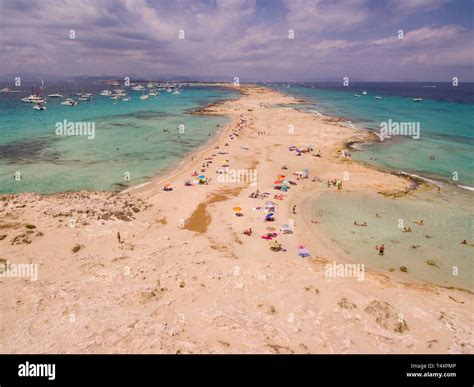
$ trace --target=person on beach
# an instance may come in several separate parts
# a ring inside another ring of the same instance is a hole
[[[296,214],[296,205],[294,205],[292,209],[292,213],[295,214]]]
[[[416,224],[420,225],[424,225],[424,220],[422,219],[418,221],[415,221]]]
[[[379,256],[384,256],[384,252],[385,248],[383,244],[380,246],[377,245],[376,248],[376,250],[380,251],[379,252]]]
[[[467,245],[467,241],[465,238],[461,243],[461,244],[466,245]]]
[[[121,245],[123,242],[121,239],[121,237],[120,232],[117,232],[117,235],[118,241]]]

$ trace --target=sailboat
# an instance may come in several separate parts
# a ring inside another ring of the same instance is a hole
[[[140,97],[141,100],[147,100],[149,99],[149,95],[148,94],[144,94],[144,90],[143,93]]]

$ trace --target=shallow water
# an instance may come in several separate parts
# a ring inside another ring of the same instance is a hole
[[[474,187],[474,83],[463,83],[456,87],[448,83],[425,84],[417,83],[354,83],[347,87],[343,87],[339,84],[300,84],[289,87],[273,86],[279,90],[293,95],[306,101],[300,108],[309,111],[317,111],[323,114],[344,118],[357,128],[379,132],[383,122],[410,122],[419,123],[420,135],[418,139],[408,136],[395,136],[382,143],[374,143],[364,147],[362,152],[352,152],[353,158],[381,167],[413,173],[455,184]],[[413,97],[423,97],[423,102],[414,102]],[[362,95],[363,90],[367,90],[367,95]],[[383,99],[374,99],[377,95]],[[430,156],[436,156],[431,161]],[[359,94],[360,98],[353,95]]]
[[[397,199],[387,198],[377,194],[358,195],[341,192],[325,192],[312,202],[312,216],[322,223],[312,226],[328,234],[357,263],[363,263],[367,266],[385,271],[393,269],[402,276],[406,276],[445,286],[453,286],[474,290],[474,247],[460,244],[464,239],[473,244],[474,217],[472,210],[472,198],[457,188],[457,192],[443,191],[440,196],[433,190],[429,192],[420,192]],[[384,257],[379,256],[374,246],[384,244],[386,248]],[[412,232],[403,233],[399,226],[411,227]],[[353,226],[354,221],[360,223],[367,222],[367,227]],[[402,273],[398,270],[402,265],[407,267],[408,273]],[[436,262],[437,267],[426,264],[427,259]],[[425,224],[421,226],[413,222],[423,219]],[[411,246],[420,246],[415,249]]]
[[[214,87],[185,87],[180,96],[162,91],[158,97],[152,97],[148,100],[140,100],[140,92],[130,92],[131,102],[117,101],[97,95],[100,90],[107,88],[103,85],[85,85],[84,91],[94,92],[93,101],[72,107],[60,105],[61,99],[48,99],[47,111],[35,111],[32,106],[19,100],[31,92],[0,94],[0,193],[34,192],[51,193],[85,189],[96,190],[115,190],[138,184],[174,166],[188,154],[207,141],[229,120],[225,117],[207,116],[189,114],[191,110],[215,101],[237,97],[236,92]],[[87,122],[95,124],[95,135],[92,140],[85,136],[56,136],[56,123],[65,121],[72,122]],[[63,85],[56,85],[56,89],[52,86],[45,93],[62,92]],[[15,172],[21,172],[21,180],[14,180]],[[184,125],[184,130],[178,131],[179,125]]]

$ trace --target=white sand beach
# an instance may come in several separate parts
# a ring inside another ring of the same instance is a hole
[[[348,127],[338,119],[303,112],[283,105],[298,103],[294,98],[266,88],[240,85],[241,98],[209,106],[198,113],[230,116],[232,120],[211,142],[190,156],[175,170],[146,184],[120,193],[88,192],[42,195],[28,193],[0,196],[0,258],[14,264],[38,264],[38,279],[0,277],[0,353],[472,353],[473,295],[468,290],[444,288],[415,280],[398,268],[392,273],[365,268],[363,280],[353,277],[327,277],[326,264],[354,263],[351,257],[331,240],[331,236],[319,230],[305,203],[323,192],[334,195],[379,194],[396,199],[410,193],[412,183],[408,178],[382,172],[355,162],[342,154],[348,142],[363,141],[368,134]],[[266,221],[265,203],[273,202],[274,221]],[[324,184],[328,180],[340,180],[343,187]],[[281,245],[280,251],[272,251],[269,244],[276,241]],[[276,191],[274,185],[285,186],[289,184],[288,191]],[[417,189],[437,189],[426,183]],[[261,238],[268,234],[275,234],[270,241]],[[307,257],[298,256],[301,250],[309,252]],[[248,197],[258,190],[260,197]],[[369,254],[379,254],[374,248]]]

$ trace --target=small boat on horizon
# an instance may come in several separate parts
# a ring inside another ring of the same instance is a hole
[[[361,95],[359,94],[354,94],[355,97],[361,97]]]
[[[91,102],[92,100],[92,94],[88,93],[83,93],[83,95],[82,93],[78,99],[78,101],[85,102]]]
[[[46,102],[44,100],[41,96],[32,94],[32,95],[29,96],[21,99],[23,102],[28,103],[42,103]]]
[[[413,101],[416,102],[421,102],[422,100],[422,98],[413,98]]]
[[[378,96],[373,97],[376,99],[382,99],[382,97]]]
[[[44,103],[38,103],[34,105],[33,108],[33,109],[41,111],[44,110],[46,110],[46,106],[45,108]]]
[[[71,106],[75,106],[79,103],[73,99],[69,98],[68,98],[60,103],[62,104],[60,105]]]
[[[62,95],[58,93],[52,93],[54,94],[50,94],[46,97],[51,98],[63,98],[63,95]]]
[[[362,91],[363,96],[364,95],[367,95],[367,91],[363,90],[365,91]]]

